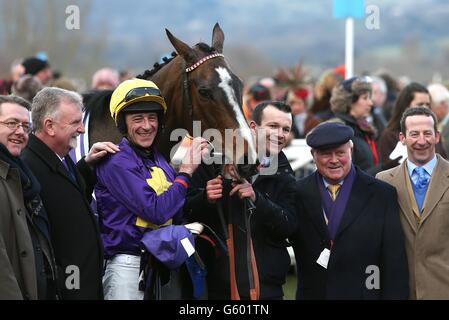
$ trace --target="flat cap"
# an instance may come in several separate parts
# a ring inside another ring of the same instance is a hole
[[[306,141],[309,146],[314,149],[327,149],[339,146],[346,143],[354,137],[354,132],[352,128],[348,126],[341,123],[335,122],[324,122],[319,125],[312,130],[306,137]]]

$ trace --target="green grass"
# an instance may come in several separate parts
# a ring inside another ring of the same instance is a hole
[[[286,282],[283,287],[284,293],[284,300],[295,300],[296,288],[296,275],[293,268],[292,267],[288,274],[286,280]]]

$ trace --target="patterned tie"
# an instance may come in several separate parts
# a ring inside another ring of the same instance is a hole
[[[429,182],[429,180],[425,173],[426,172],[424,168],[422,167],[417,167],[414,169],[418,176],[418,179],[416,183],[416,187],[419,189],[425,189],[427,186]]]
[[[335,201],[337,196],[337,194],[339,190],[341,187],[340,183],[335,185],[328,185],[327,188],[331,194],[331,197],[333,201]]]

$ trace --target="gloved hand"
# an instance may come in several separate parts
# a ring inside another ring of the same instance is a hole
[[[403,156],[400,156],[394,159],[389,159],[386,161],[382,163],[382,169],[385,170],[398,166],[400,164],[399,161],[402,157]]]

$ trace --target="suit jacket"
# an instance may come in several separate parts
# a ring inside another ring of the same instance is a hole
[[[449,299],[449,248],[448,244],[449,238],[449,162],[437,154],[438,161],[431,178],[423,205],[423,212],[420,216],[412,188],[412,183],[408,175],[407,162],[405,161],[399,166],[378,174],[378,178],[387,182],[397,189],[401,220],[404,232],[410,273],[411,299]]]
[[[251,218],[251,233],[260,281],[260,299],[279,299],[283,297],[283,285],[290,266],[290,259],[287,249],[288,244],[286,238],[296,229],[296,221],[294,211],[295,181],[292,170],[284,153],[279,154],[278,171],[272,175],[259,175],[252,185],[256,194],[256,209]],[[197,221],[205,223],[212,228],[224,243],[226,239],[223,232],[218,213],[217,205],[208,203],[204,188],[208,180],[214,178],[202,164],[192,177],[192,183],[185,206],[190,221]],[[236,258],[236,268],[238,289],[241,297],[249,298],[249,288],[246,258],[246,229],[243,220],[243,202],[237,196],[225,197],[223,201],[225,220],[228,219],[228,206],[230,207],[234,226],[234,238]],[[203,258],[208,268],[208,299],[230,299],[229,259],[226,253],[221,252],[216,255],[203,254]],[[230,190],[225,187],[223,194],[226,195]]]
[[[7,163],[0,160],[0,300],[25,299],[38,299],[35,263],[32,240],[28,228],[26,218],[26,211],[22,194],[22,190],[19,172],[17,169],[11,169]]]
[[[396,192],[394,188],[371,177],[356,167],[356,174],[349,199],[335,237],[332,249],[324,216],[319,188],[316,180],[315,173],[297,182],[296,212],[298,217],[298,227],[295,234],[290,239],[296,256],[298,278],[296,299],[407,299],[409,291],[408,284],[408,273],[403,234],[400,223]],[[331,248],[327,270],[316,262],[324,248]],[[375,284],[376,266],[380,274],[380,288]]]
[[[49,218],[51,238],[53,242],[57,264],[61,271],[60,278],[62,282],[62,299],[102,299],[102,281],[103,261],[102,246],[97,221],[91,210],[89,203],[89,196],[92,190],[87,190],[85,182],[78,169],[67,156],[67,160],[74,167],[76,182],[72,180],[64,166],[55,153],[36,136],[30,135],[28,146],[22,153],[22,158],[28,165],[41,184],[41,197]],[[68,266],[76,266],[79,270],[79,289],[73,288],[76,283],[74,279],[77,274],[76,269]]]

